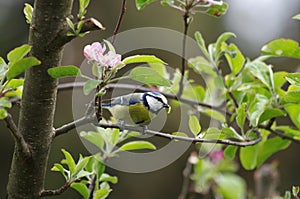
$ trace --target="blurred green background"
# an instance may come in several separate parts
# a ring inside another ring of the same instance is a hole
[[[267,42],[278,37],[290,38],[299,41],[300,22],[290,18],[300,12],[300,1],[296,0],[275,1],[269,0],[227,0],[229,7],[228,13],[223,18],[215,18],[200,14],[196,15],[189,31],[189,35],[193,37],[194,31],[200,30],[208,43],[214,41],[222,33],[226,31],[234,32],[238,37],[230,41],[237,44],[246,57],[253,58],[259,55],[259,49]],[[110,196],[111,199],[123,198],[164,199],[176,199],[180,192],[182,180],[182,171],[189,153],[187,152],[183,156],[167,167],[154,172],[141,174],[133,174],[121,172],[109,168],[108,173],[119,176],[119,183],[113,186],[113,191]],[[84,59],[82,52],[84,46],[94,41],[100,41],[111,36],[117,21],[120,8],[121,0],[94,0],[89,7],[88,16],[92,16],[100,21],[108,29],[103,32],[94,32],[83,38],[76,39],[66,46],[62,64],[72,64],[80,66]],[[4,57],[8,51],[26,42],[28,37],[28,26],[25,22],[23,11],[24,1],[14,1],[0,0],[0,56]],[[143,27],[163,27],[179,31],[183,31],[183,23],[179,12],[170,8],[161,6],[157,3],[152,4],[141,11],[137,11],[133,0],[128,0],[126,14],[120,31]],[[62,175],[49,171],[54,162],[58,162],[63,158],[60,149],[64,148],[71,152],[77,158],[79,153],[89,155],[74,131],[54,139],[49,160],[45,186],[50,189],[59,188],[63,183]],[[278,190],[282,193],[293,185],[300,185],[300,159],[298,153],[300,145],[292,144],[290,148],[275,155],[269,161],[275,159],[279,161],[280,183]],[[0,121],[0,198],[5,198],[7,180],[14,146],[13,140],[2,121]],[[59,92],[56,115],[56,127],[72,120],[72,91],[67,91]],[[276,70],[299,71],[299,60],[283,59],[270,60]],[[241,170],[240,173],[246,178],[249,189],[253,188],[253,172]],[[81,198],[75,191],[69,190],[64,195],[51,198]],[[165,56],[167,62],[176,63],[178,57],[173,60],[171,56]],[[11,110],[17,122],[18,106]],[[62,81],[72,81],[63,79]]]

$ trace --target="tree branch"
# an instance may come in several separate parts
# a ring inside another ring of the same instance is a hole
[[[174,135],[169,134],[151,130],[147,129],[141,129],[141,127],[127,126],[123,126],[116,124],[107,124],[102,123],[98,124],[94,124],[94,125],[105,128],[115,128],[125,130],[135,131],[142,132],[146,134],[152,135],[172,140],[184,141],[188,142],[197,143],[215,143],[228,145],[239,146],[243,147],[248,146],[254,145],[261,141],[261,135],[255,128],[254,131],[257,137],[255,140],[241,142],[229,140],[220,140],[214,139],[198,138],[186,137]]]
[[[59,195],[63,193],[70,187],[70,183],[68,182],[66,182],[66,184],[59,188],[55,190],[44,190],[40,193],[40,197],[53,196]]]
[[[18,129],[18,128],[13,119],[10,113],[8,113],[7,117],[4,119],[7,125],[7,127],[11,132],[12,136],[13,136],[15,141],[19,147],[21,147],[20,151],[21,150],[25,156],[29,157],[31,156],[31,152],[30,147],[25,140],[23,136]]]
[[[122,0],[121,11],[119,16],[118,21],[113,34],[112,40],[112,44],[114,44],[115,40],[120,28],[121,24],[123,20],[124,15],[126,11],[126,0]]]

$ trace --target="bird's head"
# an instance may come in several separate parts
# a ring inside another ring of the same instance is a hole
[[[166,98],[166,97],[158,92],[147,92],[143,94],[143,102],[146,107],[152,112],[156,114],[158,114],[158,113],[161,109],[166,108],[169,113],[170,109],[170,105],[169,107],[168,102]]]

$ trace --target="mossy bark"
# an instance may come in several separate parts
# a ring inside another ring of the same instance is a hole
[[[9,176],[9,180],[7,188],[8,199],[31,199],[40,198],[40,194],[43,189],[48,157],[52,140],[53,130],[53,124],[56,101],[57,84],[57,80],[50,77],[47,72],[48,69],[60,65],[63,46],[54,45],[60,39],[59,34],[67,29],[66,19],[71,13],[73,0],[36,0],[34,6],[34,10],[32,22],[30,29],[29,43],[32,47],[31,55],[37,58],[41,61],[41,65],[30,68],[25,73],[25,78],[23,95],[19,121],[19,130],[28,145],[31,152],[29,155],[24,153],[20,146],[16,144],[10,172]]]

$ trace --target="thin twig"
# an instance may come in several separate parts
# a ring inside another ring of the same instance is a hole
[[[182,43],[181,67],[181,77],[179,85],[179,89],[177,95],[180,97],[182,95],[184,87],[183,83],[184,79],[184,76],[186,68],[186,58],[185,60],[186,54],[186,44],[187,34],[189,26],[189,21],[188,23],[189,16],[189,12],[188,10],[184,13],[183,17],[184,21],[184,32]]]
[[[92,179],[91,178],[91,182],[88,188],[90,196],[89,195],[89,199],[93,199],[93,193],[95,189],[97,175],[94,175]]]
[[[26,142],[23,136],[19,130],[12,117],[10,113],[8,113],[7,117],[4,119],[7,125],[7,128],[10,129],[11,133],[15,140],[16,144],[20,147],[21,151],[25,154],[25,156],[29,157],[31,156],[31,152],[29,144]]]
[[[85,117],[81,117],[83,118],[80,118],[76,120],[69,123],[65,124],[62,126],[56,129],[55,128],[54,135],[52,136],[56,137],[66,133],[71,130],[77,127],[90,123],[94,121],[94,118]]]
[[[114,44],[117,35],[121,26],[121,24],[123,20],[124,15],[126,11],[126,0],[122,0],[121,10],[120,13],[117,24],[114,31],[112,39],[112,44]]]
[[[59,195],[63,193],[70,187],[70,183],[68,182],[66,182],[66,184],[59,188],[55,190],[44,190],[40,193],[40,197],[53,196]]]
[[[220,140],[214,139],[198,138],[186,137],[169,134],[156,131],[147,129],[141,129],[141,127],[127,126],[120,125],[116,124],[98,123],[100,124],[94,124],[94,125],[105,128],[115,128],[125,130],[135,131],[139,132],[143,132],[143,133],[156,136],[172,140],[184,141],[194,143],[215,143],[228,145],[239,146],[243,147],[248,146],[254,145],[261,141],[261,135],[255,128],[254,131],[257,137],[255,140],[247,141],[243,142],[228,140]]]

